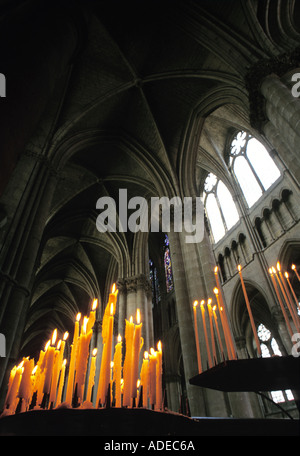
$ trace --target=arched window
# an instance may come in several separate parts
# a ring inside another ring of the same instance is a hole
[[[203,198],[207,216],[208,217],[214,241],[217,242],[224,236],[226,232],[238,222],[239,216],[233,199],[228,189],[223,182],[216,177],[213,173],[209,173],[205,181],[204,186]]]
[[[275,355],[278,356],[282,356],[282,354],[277,343],[270,330],[266,328],[263,324],[260,324],[257,329],[257,332],[260,343],[262,353],[262,357],[270,357]],[[282,403],[288,401],[294,400],[293,394],[292,394],[291,390],[286,390],[284,391],[272,391],[271,394],[272,398],[275,403]]]
[[[172,266],[170,253],[169,244],[169,240],[167,235],[165,235],[164,242],[164,267],[165,271],[166,287],[167,293],[168,293],[173,290],[174,287],[173,280]]]
[[[259,141],[246,132],[240,131],[235,137],[231,143],[230,158],[229,163],[236,177],[247,202],[249,209],[262,196],[263,192],[267,190],[280,176],[280,172],[279,170],[266,149]]]

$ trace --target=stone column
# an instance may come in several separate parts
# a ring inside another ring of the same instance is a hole
[[[125,279],[126,284],[127,296],[126,317],[126,319],[129,319],[131,315],[135,321],[136,309],[136,303],[137,281],[136,277],[130,277]]]
[[[125,323],[127,302],[127,293],[126,284],[124,279],[118,279],[117,283],[118,293],[118,299],[117,303],[118,307],[118,334],[120,334],[122,338],[124,338],[125,330]]]
[[[189,384],[189,380],[198,373],[196,348],[194,331],[193,326],[191,300],[188,291],[187,280],[179,234],[171,231],[169,234],[171,258],[172,258],[172,266],[174,282],[176,297],[176,301],[179,329],[184,368],[186,385],[190,408],[192,416],[205,416],[205,409],[200,388]]]
[[[1,252],[1,275],[3,279],[1,290],[1,300],[2,316],[0,326],[0,332],[5,334],[7,346],[7,358],[0,358],[0,385],[2,382],[5,371],[11,359],[15,360],[19,353],[19,346],[25,323],[25,317],[29,302],[29,296],[43,232],[50,208],[52,197],[57,184],[57,175],[46,163],[37,161],[27,185],[30,190],[25,193],[21,202],[22,214],[16,214],[16,221],[12,220],[10,228],[11,231],[7,237],[7,242]]]
[[[143,325],[142,328],[142,336],[144,340],[144,345],[142,349],[143,353],[146,349],[148,351],[150,347],[149,342],[149,327],[153,326],[153,322],[152,311],[149,315],[148,308],[147,291],[150,285],[149,282],[144,274],[140,274],[137,278],[137,291],[136,304],[137,308],[140,308]]]

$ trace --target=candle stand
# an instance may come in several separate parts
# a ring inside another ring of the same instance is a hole
[[[190,384],[198,386],[226,392],[250,392],[273,391],[291,389],[294,394],[296,405],[300,411],[300,357],[286,356],[281,357],[275,356],[268,358],[258,358],[231,360],[227,360],[201,373],[190,379]]]

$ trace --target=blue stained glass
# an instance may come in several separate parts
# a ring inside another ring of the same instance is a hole
[[[169,240],[167,236],[165,236],[164,245],[165,243],[164,254],[164,265],[165,271],[166,285],[167,293],[168,293],[173,290],[174,287],[173,280],[172,266],[170,254],[169,244]]]

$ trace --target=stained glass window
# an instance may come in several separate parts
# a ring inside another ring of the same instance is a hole
[[[174,287],[173,280],[172,266],[170,253],[168,236],[166,234],[164,241],[164,265],[165,271],[166,285],[167,293],[168,293],[173,290]]]
[[[161,299],[160,289],[158,276],[157,269],[154,265],[151,259],[149,260],[150,278],[150,279],[152,291],[152,299],[153,305],[157,305]]]

